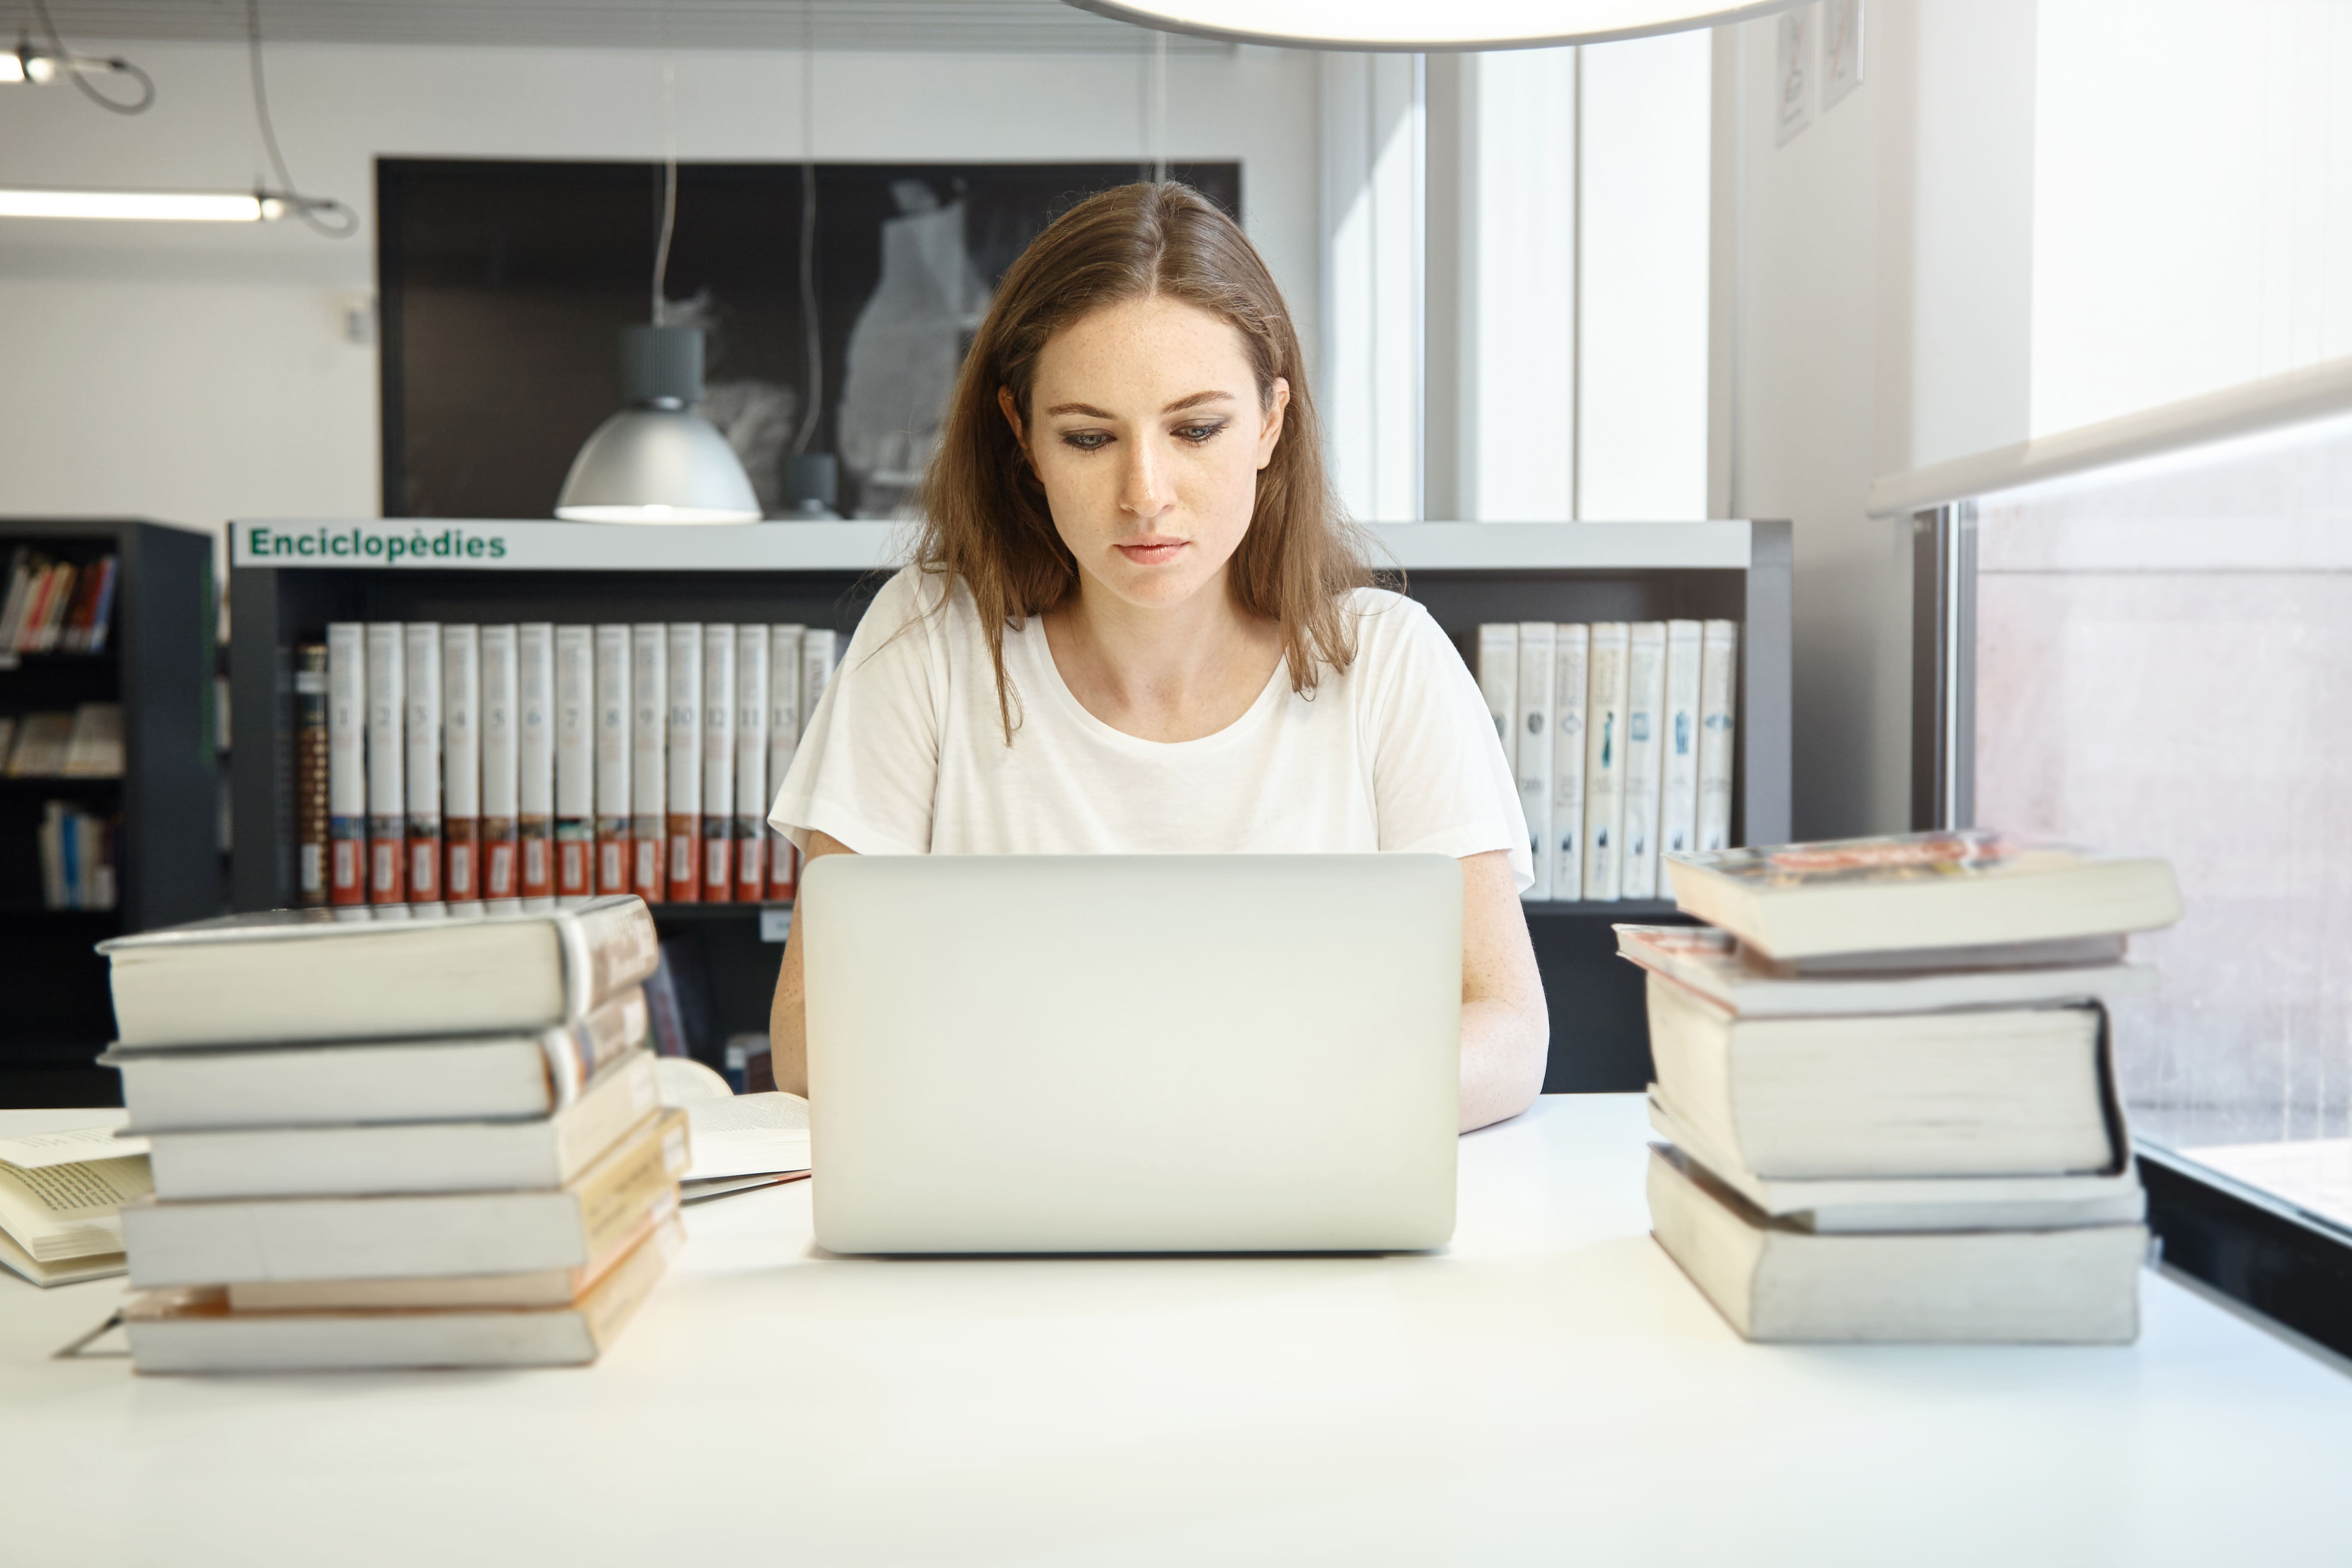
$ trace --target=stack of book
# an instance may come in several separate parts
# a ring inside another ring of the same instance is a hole
[[[133,1355],[142,1372],[582,1363],[595,1359],[654,1285],[677,1245],[677,1181],[689,1163],[685,1116],[660,1108],[641,984],[655,964],[655,930],[644,903],[629,895],[547,914],[385,922],[367,911],[289,911],[228,918],[106,942],[121,1041],[105,1060],[121,1070],[131,1131],[147,1139],[154,1196],[122,1209],[122,1242],[136,1298],[124,1312]]]
[[[1615,900],[1657,897],[1661,854],[1725,848],[1730,837],[1738,625],[1729,620],[1663,622],[1486,624],[1478,628],[1475,673],[1518,786],[1529,834],[1534,881],[1522,896],[1528,900]]]
[[[656,903],[789,900],[797,886],[795,852],[765,826],[766,812],[835,665],[836,633],[797,626],[352,623],[330,624],[325,642],[297,648],[297,829],[299,900],[307,905],[512,903],[535,910],[626,892]]]
[[[31,547],[20,546],[12,553],[4,596],[0,596],[0,654],[67,652],[94,655],[105,651],[119,575],[117,557],[111,554],[79,563],[55,560]]]
[[[2146,992],[2154,974],[2125,961],[2126,933],[2171,924],[2181,910],[2170,867],[2161,859],[2107,857],[1972,830],[1670,858],[1666,866],[1679,906],[1714,928],[1619,925],[1621,952],[1646,970],[1655,1131],[1647,1191],[1657,1241],[1740,1333],[1753,1340],[2117,1342],[2136,1337],[2145,1203],[2116,1085],[2106,999]]]

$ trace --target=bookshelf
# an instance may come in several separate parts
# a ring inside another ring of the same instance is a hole
[[[144,520],[0,517],[0,567],[23,545],[79,568],[112,553],[120,563],[109,636],[101,651],[0,655],[0,716],[69,710],[85,702],[115,702],[123,709],[125,766],[121,777],[0,778],[0,984],[8,998],[0,1021],[0,1102],[96,1103],[119,1094],[115,1075],[90,1064],[114,1034],[105,962],[91,948],[109,936],[203,918],[221,911],[223,892],[218,847],[219,775],[212,726],[217,613],[211,535]],[[100,818],[117,817],[115,907],[102,910],[43,908],[37,833],[46,802],[63,801]]]
[[[434,520],[238,521],[230,526],[232,712],[233,906],[247,910],[296,901],[293,650],[335,620],[599,623],[648,621],[798,622],[847,635],[907,548],[903,523],[824,522],[665,528],[437,518]],[[1490,524],[1436,522],[1375,527],[1381,561],[1469,654],[1481,621],[1729,619],[1741,623],[1734,816],[1736,842],[1784,842],[1790,831],[1790,530],[1785,521],[1660,523]],[[1649,1072],[1639,974],[1615,957],[1612,921],[1673,918],[1669,903],[1647,901],[1529,903],[1527,910],[1552,1012],[1554,1043],[1548,1090],[1638,1089]],[[763,1030],[779,949],[761,939],[760,904],[656,906],[664,938],[692,933],[709,975],[714,1053],[727,1033]]]

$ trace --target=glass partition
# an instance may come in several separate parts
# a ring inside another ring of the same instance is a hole
[[[2352,1230],[2352,421],[2336,421],[1980,499],[1976,504],[1974,820],[2014,831],[2170,858],[2189,911],[2179,927],[2133,940],[2133,957],[2161,971],[2158,994],[2115,1007],[2120,1085],[2139,1135],[2341,1228]]]

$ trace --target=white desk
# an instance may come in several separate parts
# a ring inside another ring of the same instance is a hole
[[[690,1209],[693,1244],[605,1362],[591,1370],[196,1380],[132,1377],[123,1363],[42,1359],[111,1307],[120,1280],[44,1292],[0,1286],[0,1561],[14,1564],[517,1564],[1308,1563],[2296,1564],[2352,1563],[2345,1467],[2352,1456],[2352,1381],[2175,1284],[2147,1279],[2145,1338],[2133,1349],[1769,1348],[1741,1344],[1645,1237],[1637,1098],[1550,1098],[1526,1119],[1465,1140],[1460,1235],[1434,1258],[878,1262],[811,1258],[804,1184]]]

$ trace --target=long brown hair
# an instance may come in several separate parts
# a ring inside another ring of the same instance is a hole
[[[1192,188],[1166,182],[1124,185],[1089,197],[1057,218],[1026,248],[1006,275],[962,366],[923,489],[924,521],[914,562],[926,572],[961,581],[971,595],[990,646],[1007,744],[1016,725],[1003,652],[1004,630],[1061,605],[1079,590],[1078,566],[1052,522],[1043,489],[1001,410],[998,389],[1008,389],[1028,425],[1035,367],[1048,340],[1081,317],[1107,306],[1157,295],[1181,300],[1221,318],[1241,333],[1264,408],[1270,408],[1276,378],[1289,383],[1285,426],[1267,467],[1259,472],[1251,524],[1231,560],[1227,579],[1239,608],[1278,622],[1293,690],[1311,697],[1324,668],[1343,672],[1355,658],[1355,636],[1343,602],[1351,591],[1370,582],[1358,530],[1339,509],[1322,463],[1322,437],[1293,321],[1265,261],[1234,221]]]

